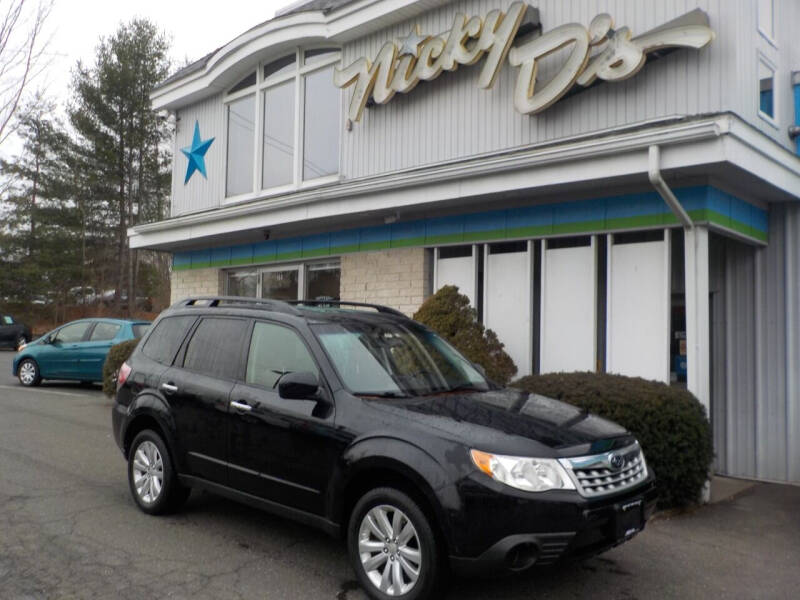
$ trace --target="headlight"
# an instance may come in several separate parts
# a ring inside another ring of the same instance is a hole
[[[472,460],[479,470],[500,482],[515,488],[526,491],[539,492],[554,489],[575,489],[574,485],[565,470],[556,459],[533,458],[496,455],[472,449],[470,452]]]

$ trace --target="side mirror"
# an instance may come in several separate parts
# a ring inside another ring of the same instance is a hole
[[[282,377],[278,385],[279,397],[286,399],[294,399],[301,400],[310,399],[319,391],[319,383],[316,375],[309,372],[295,372],[288,373]]]
[[[42,339],[42,343],[45,344],[52,344],[53,342],[52,336],[49,334],[47,335],[45,335]]]

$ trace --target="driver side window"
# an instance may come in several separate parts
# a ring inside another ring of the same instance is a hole
[[[248,358],[246,380],[248,384],[262,386],[271,389],[275,387],[281,375],[291,372],[309,372],[318,376],[318,369],[314,360],[304,342],[296,332],[286,327],[264,322],[256,322],[253,330]]]
[[[64,326],[57,332],[53,339],[54,342],[65,343],[74,343],[82,341],[83,338],[87,330],[91,324],[91,322],[79,322]]]

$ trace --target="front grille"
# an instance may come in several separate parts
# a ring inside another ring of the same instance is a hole
[[[647,476],[647,466],[639,445],[636,443],[621,450],[590,456],[560,459],[561,464],[566,468],[575,485],[578,492],[583,496],[589,498],[604,496],[626,490],[644,481]]]

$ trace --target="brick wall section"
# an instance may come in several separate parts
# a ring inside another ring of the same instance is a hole
[[[200,269],[177,271],[172,270],[171,277],[171,303],[190,296],[200,296],[217,295],[222,294],[224,290],[223,279],[223,270],[215,268]]]
[[[341,299],[346,300],[382,304],[395,308],[411,316],[431,293],[431,261],[425,248],[402,248],[397,249],[349,254],[341,256]]]

